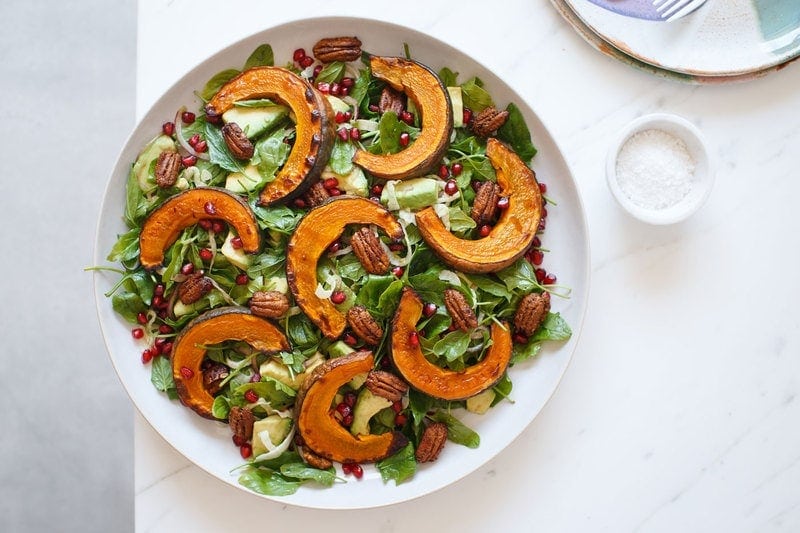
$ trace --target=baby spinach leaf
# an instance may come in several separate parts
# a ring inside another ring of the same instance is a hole
[[[522,258],[510,266],[498,272],[497,275],[505,284],[509,291],[527,293],[533,290],[541,287],[536,279],[534,268],[526,259]]]
[[[491,95],[483,88],[483,83],[478,77],[474,77],[461,85],[463,98],[463,102],[464,106],[472,110],[475,114],[486,108],[494,105]]]
[[[457,330],[447,334],[435,343],[432,350],[437,356],[445,358],[448,362],[452,362],[463,356],[469,346],[470,340],[470,334],[461,330]]]
[[[513,295],[507,288],[505,285],[498,282],[485,275],[472,275],[467,278],[480,289],[489,294],[503,298],[509,301],[512,299]]]
[[[381,117],[379,124],[379,145],[380,153],[387,154],[391,154],[399,152],[402,148],[400,144],[400,135],[405,132],[410,134],[414,138],[418,132],[418,130],[407,125],[406,123],[399,120],[397,114],[393,111],[386,111]]]
[[[240,73],[240,71],[235,69],[227,69],[215,74],[206,84],[200,94],[200,97],[205,101],[210,100],[219,90],[225,84]]]
[[[509,112],[508,120],[497,130],[497,137],[502,140],[508,143],[522,160],[529,164],[532,158],[536,155],[537,151],[531,140],[531,135],[522,113],[515,104],[509,103],[505,110]]]
[[[473,229],[477,226],[476,222],[464,212],[461,208],[453,206],[449,208],[449,214],[450,228],[452,232],[463,234]]]
[[[380,473],[382,478],[385,483],[393,479],[397,485],[410,478],[414,475],[417,469],[417,464],[414,455],[414,446],[410,443],[395,454],[383,460],[376,462],[376,467]]]
[[[243,486],[257,493],[272,496],[287,496],[295,493],[302,484],[301,482],[289,480],[279,473],[272,470],[253,467],[247,467],[237,480]]]
[[[251,205],[261,228],[273,230],[283,234],[291,234],[299,223],[303,216],[302,212],[296,211],[286,206],[281,206],[265,207],[257,205]]]
[[[121,292],[113,295],[112,300],[112,309],[130,323],[136,323],[136,319],[139,312],[145,312],[147,307],[138,294],[130,292]]]
[[[431,417],[436,421],[445,423],[448,427],[448,439],[455,443],[463,445],[469,448],[477,448],[480,444],[480,439],[479,435],[456,418],[444,411],[439,410]]]
[[[458,72],[453,72],[450,68],[444,67],[439,71],[438,75],[445,87],[453,87],[457,86],[457,82]]]
[[[510,362],[511,365],[533,358],[541,351],[541,342],[530,340],[525,344],[521,345],[519,344],[515,344]]]
[[[134,227],[134,228],[119,236],[117,241],[112,248],[107,258],[109,261],[122,262],[126,262],[136,258],[139,254],[139,241],[140,227]]]
[[[302,349],[314,346],[320,341],[320,332],[306,316],[302,314],[290,316],[287,322],[287,332],[293,346]]]
[[[570,338],[572,333],[571,329],[566,321],[561,317],[560,313],[555,313],[549,312],[543,322],[532,336],[532,340],[566,340]]]
[[[317,469],[308,466],[304,463],[300,462],[294,463],[286,463],[280,467],[280,473],[287,477],[302,480],[309,480],[314,481],[324,486],[329,487],[333,485],[336,479],[335,471],[332,467],[326,470]]]
[[[262,44],[254,50],[245,62],[243,70],[249,69],[253,67],[262,66],[274,66],[274,56],[272,48],[269,44]]]
[[[132,170],[126,182],[126,202],[124,214],[124,218],[128,226],[132,228],[139,225],[147,212],[148,205],[135,174]]]
[[[173,379],[172,366],[169,359],[163,356],[156,356],[151,363],[151,381],[157,390],[165,392],[175,388],[175,384]]]
[[[356,147],[354,143],[348,142],[342,142],[341,140],[337,139],[334,144],[329,161],[329,164],[334,172],[342,176],[349,174],[353,169],[352,159],[356,151]]]
[[[209,150],[210,161],[226,170],[233,172],[241,172],[244,170],[242,166],[230,153],[224,140],[221,129],[207,122],[205,129],[205,135]]]
[[[316,77],[316,82],[319,83],[323,82],[327,83],[331,83],[340,81],[344,74],[345,70],[345,63],[337,61],[328,63],[319,73]]]
[[[257,167],[260,175],[265,183],[272,182],[277,172],[285,163],[291,150],[290,144],[284,142],[290,132],[283,129],[279,129],[257,142],[255,146],[255,151],[258,156],[259,160]]]
[[[216,418],[220,420],[227,420],[230,410],[230,403],[228,399],[223,395],[216,396],[212,405],[212,415]]]

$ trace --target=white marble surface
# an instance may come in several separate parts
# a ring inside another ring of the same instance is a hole
[[[215,50],[266,27],[306,16],[325,15],[369,16],[422,30],[457,47],[487,65],[519,91],[548,125],[571,165],[585,203],[591,238],[593,279],[589,307],[581,339],[570,368],[552,400],[521,437],[495,459],[457,484],[417,500],[380,509],[342,512],[309,510],[266,501],[227,486],[188,463],[137,416],[135,427],[135,528],[140,531],[233,531],[261,527],[306,531],[323,523],[326,531],[780,531],[800,530],[800,354],[800,283],[796,274],[800,250],[800,233],[796,231],[797,157],[800,150],[800,68],[795,66],[746,84],[694,86],[656,79],[605,57],[584,43],[544,0],[514,0],[493,11],[480,1],[328,2],[317,0],[282,5],[242,0],[222,4],[208,0],[141,0],[139,6],[137,102],[139,115],[177,78]],[[672,227],[651,227],[635,221],[617,207],[606,187],[603,166],[611,136],[636,116],[655,111],[675,112],[695,122],[706,135],[718,169],[716,185],[706,206],[688,221]]]

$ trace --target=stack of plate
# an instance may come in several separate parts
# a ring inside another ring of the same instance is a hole
[[[671,23],[660,21],[651,0],[550,0],[563,17],[593,46],[604,53],[628,64],[659,76],[695,83],[714,83],[752,79],[783,68],[800,56],[800,0],[709,0],[695,12]]]

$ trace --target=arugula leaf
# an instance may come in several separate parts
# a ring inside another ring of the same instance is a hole
[[[440,357],[444,357],[448,362],[452,362],[463,356],[469,346],[470,340],[470,334],[461,330],[457,330],[447,334],[436,342],[432,349],[433,353]]]
[[[555,313],[549,312],[543,322],[530,338],[533,340],[568,340],[572,333],[571,329],[565,320],[561,317],[560,313]]]
[[[224,169],[233,172],[243,172],[243,167],[230,153],[224,140],[221,129],[207,122],[205,129],[205,135],[209,150],[210,161]]]
[[[284,142],[290,132],[284,129],[279,129],[257,142],[255,146],[255,151],[258,156],[259,160],[257,167],[260,175],[264,182],[268,183],[273,181],[277,172],[284,164],[288,158],[291,148],[289,144]]]
[[[483,88],[483,83],[478,77],[474,77],[461,85],[463,98],[463,102],[464,106],[471,109],[474,113],[478,113],[486,108],[494,105],[491,95]]]
[[[318,74],[315,79],[317,83],[325,82],[326,83],[331,83],[340,81],[344,74],[345,70],[345,63],[337,61],[335,61],[326,65]]]
[[[491,404],[493,406],[504,400],[508,398],[513,388],[512,382],[508,376],[507,371],[496,384],[491,388],[495,393],[495,397]]]
[[[318,345],[320,338],[320,332],[304,314],[290,316],[287,322],[287,332],[293,346],[302,349],[309,348]]]
[[[151,365],[151,381],[157,390],[165,392],[175,388],[175,384],[173,379],[172,368],[170,361],[167,357],[159,355],[152,360]]]
[[[107,257],[108,261],[121,262],[127,262],[139,256],[139,241],[140,227],[134,227],[134,228],[119,236]]]
[[[352,159],[356,151],[356,147],[354,143],[348,142],[343,142],[337,138],[334,144],[329,161],[332,170],[337,174],[344,176],[350,173],[353,169]]]
[[[205,101],[210,100],[219,90],[225,84],[240,73],[240,71],[236,69],[227,69],[215,74],[206,84],[200,94],[200,97]]]
[[[513,296],[506,286],[496,281],[485,275],[472,275],[467,278],[481,290],[491,295],[500,297],[510,301]]]
[[[248,58],[245,63],[243,69],[244,70],[259,66],[274,66],[274,56],[272,48],[269,44],[262,44],[255,49]]]
[[[252,206],[260,225],[264,229],[270,229],[288,235],[293,233],[303,216],[302,212],[296,211],[286,206],[279,205],[271,207],[256,206]]]
[[[438,75],[442,82],[445,87],[453,87],[457,86],[457,82],[458,72],[453,72],[450,68],[444,67],[439,71]]]
[[[522,113],[515,104],[509,103],[505,110],[509,113],[506,121],[497,132],[497,137],[502,140],[508,143],[522,160],[529,164],[532,158],[536,155],[537,151],[531,140],[531,135]]]
[[[253,467],[247,467],[237,480],[243,486],[257,493],[272,496],[287,496],[295,493],[302,484],[302,482],[289,480],[279,473],[268,469]]]
[[[336,479],[335,471],[332,467],[326,470],[309,467],[305,463],[299,462],[294,463],[286,463],[280,467],[280,473],[287,477],[302,480],[312,480],[324,486],[329,487],[333,485]]]
[[[448,439],[455,443],[463,445],[469,448],[475,448],[479,447],[480,441],[479,435],[473,430],[468,427],[459,420],[446,412],[439,410],[430,417],[436,421],[445,423],[448,427]]]
[[[414,455],[414,449],[412,444],[408,443],[405,447],[393,455],[374,464],[380,473],[384,483],[394,479],[396,486],[410,478],[416,473],[417,465]]]
[[[540,289],[541,287],[536,278],[534,268],[527,260],[521,257],[517,262],[506,268],[498,272],[497,275],[505,284],[509,291],[514,292],[528,293],[536,289]]]

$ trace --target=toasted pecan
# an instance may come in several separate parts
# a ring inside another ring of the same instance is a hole
[[[373,274],[383,274],[388,271],[390,264],[389,258],[387,253],[382,246],[376,234],[369,227],[363,227],[356,231],[353,235],[350,242],[354,253],[368,273]]]
[[[453,325],[458,329],[464,331],[468,331],[478,326],[477,318],[474,312],[467,302],[463,294],[455,289],[445,289],[444,294],[444,302],[447,310],[451,317]]]

